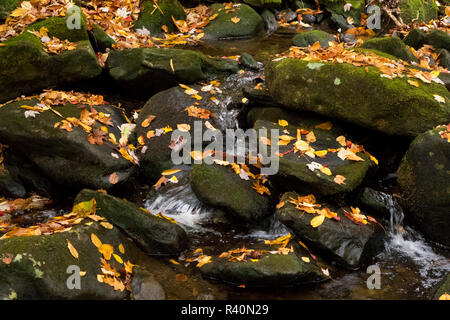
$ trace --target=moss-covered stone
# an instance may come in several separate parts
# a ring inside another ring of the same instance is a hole
[[[215,75],[238,72],[239,68],[238,63],[232,60],[227,59],[209,58],[200,53],[188,50],[174,49],[150,48],[136,48],[132,49],[119,51],[112,51],[109,56],[106,65],[112,78],[122,87],[130,93],[137,94],[141,96],[148,97],[155,93],[169,88],[175,86],[179,83],[190,83],[207,79]]]
[[[270,199],[265,195],[260,195],[252,188],[253,182],[249,180],[243,180],[235,173],[231,167],[224,167],[216,165],[209,165],[204,164],[200,165],[195,165],[190,174],[190,181],[192,189],[199,199],[204,203],[213,207],[221,209],[230,214],[236,218],[246,222],[253,222],[261,220],[271,213],[271,208]]]
[[[157,217],[141,209],[132,203],[120,199],[94,190],[84,189],[76,197],[74,204],[90,200],[95,197],[96,202],[97,214],[105,217],[110,222],[118,227],[126,233],[150,254],[176,254],[186,247],[188,240],[186,234],[182,228],[176,224]]]
[[[439,30],[433,30],[427,35],[426,40],[425,39],[426,44],[432,45],[435,49],[445,49],[449,51],[450,51],[450,35],[443,31]]]
[[[272,61],[266,68],[266,83],[274,100],[292,110],[309,111],[324,115],[328,117],[344,120],[358,125],[377,130],[388,134],[406,136],[415,136],[435,126],[446,122],[450,117],[450,95],[445,86],[438,84],[429,84],[421,83],[418,88],[412,86],[403,78],[388,79],[380,76],[380,71],[373,67],[363,68],[343,63],[311,62],[288,58]],[[434,95],[442,96],[447,102],[442,104],[435,100]]]
[[[326,32],[319,30],[312,30],[314,31],[309,31],[299,34],[295,35],[293,39],[293,44],[294,46],[303,47],[307,47],[311,45],[312,45],[318,41],[321,46],[321,47],[326,48],[330,45],[328,43],[334,40],[334,37]]]
[[[333,204],[321,203],[322,207],[326,207],[338,214],[339,222],[333,219],[325,218],[324,222],[316,228],[312,227],[310,224],[311,219],[316,215],[309,214],[300,210],[296,209],[295,205],[289,202],[291,198],[297,199],[298,194],[290,192],[283,194],[281,199],[286,205],[276,210],[276,215],[279,220],[289,228],[311,249],[316,250],[323,258],[327,258],[349,268],[358,268],[368,253],[365,249],[379,230],[374,224],[357,225],[346,217],[343,210],[351,212],[350,208],[341,208]],[[374,252],[369,253],[374,255]]]
[[[412,29],[403,40],[405,44],[415,49],[419,49],[420,48],[425,44],[427,35],[425,31],[418,29]]]
[[[2,0],[0,3],[0,21],[5,20],[9,15],[18,5],[21,0]]]
[[[111,49],[116,43],[116,41],[109,36],[100,26],[96,25],[94,25],[91,31],[92,37],[91,41],[93,46],[96,51],[105,52],[107,48],[108,49]]]
[[[74,82],[91,79],[101,74],[101,69],[97,62],[94,52],[89,42],[86,29],[73,31],[66,28],[65,18],[53,17],[32,25],[28,29],[39,29],[43,26],[48,27],[50,36],[56,36],[73,41],[77,41],[77,49],[70,51],[65,51],[57,55],[48,54],[44,51],[40,39],[33,34],[25,32],[18,36],[3,42],[4,46],[0,46],[0,88],[0,102],[4,102],[22,95],[30,94],[42,89]]]
[[[134,26],[135,29],[139,29],[145,27],[153,36],[163,34],[162,26],[166,26],[169,32],[175,32],[177,29],[172,19],[179,20],[186,20],[186,15],[183,7],[178,0],[159,0],[156,7],[154,0],[145,0],[141,2],[141,11],[137,20]]]
[[[433,297],[434,300],[438,300],[443,294],[450,294],[450,273],[448,273],[446,277],[440,282],[435,291]]]
[[[213,14],[218,14],[218,16],[207,25],[204,29],[205,34],[203,38],[205,40],[218,40],[242,38],[249,38],[255,35],[264,28],[264,22],[261,16],[256,11],[246,4],[234,4],[233,7],[234,11],[226,10],[224,4],[212,4]],[[236,23],[231,20],[235,17],[241,19]]]
[[[320,0],[320,4],[330,11],[337,14],[342,15],[345,17],[352,17],[355,21],[355,23],[359,24],[360,16],[361,13],[364,13],[365,9],[365,0]],[[353,4],[352,5],[349,11],[344,11],[344,5],[347,3]]]
[[[408,24],[414,21],[417,22],[428,22],[433,19],[437,19],[438,8],[434,0],[401,0],[399,3],[399,7],[401,11],[401,16],[404,23]]]
[[[273,178],[283,188],[289,187],[299,191],[308,191],[323,195],[332,195],[352,191],[361,184],[369,168],[372,164],[366,155],[359,153],[358,154],[364,161],[343,160],[337,157],[336,153],[328,152],[324,158],[315,157],[314,159],[307,156],[300,156],[294,152],[289,152],[293,147],[294,139],[293,142],[285,146],[279,146],[279,153],[285,155],[279,158],[279,170]],[[336,140],[339,130],[331,132],[327,130],[317,129],[311,124],[318,123],[306,116],[299,121],[294,121],[294,119],[288,118],[289,124],[286,128],[289,132],[294,133],[298,129],[302,129],[313,131],[316,137],[317,141],[309,144],[316,151],[332,149],[339,149],[340,145]],[[277,122],[272,122],[261,120],[255,122],[254,129],[258,131],[263,128],[267,129],[270,134],[270,129],[279,129],[279,135],[283,134],[283,128],[280,127]],[[311,171],[307,166],[313,161],[326,166],[331,170],[332,175],[328,175],[318,170]],[[336,175],[343,175],[346,179],[344,184],[339,184],[334,181]]]
[[[438,61],[439,65],[443,67],[444,68],[450,69],[450,52],[444,49],[442,50],[441,50],[438,57]]]
[[[410,62],[415,61],[417,62],[417,59],[409,48],[405,44],[400,38],[394,36],[390,37],[375,38],[365,41],[361,47],[361,48],[374,49],[391,55],[403,60]]]
[[[58,184],[63,185],[67,188],[83,186],[94,188],[108,188],[112,186],[109,177],[112,173],[116,172],[121,182],[126,181],[133,171],[131,162],[121,157],[115,158],[110,155],[114,150],[114,146],[106,143],[100,146],[91,144],[88,140],[88,134],[79,127],[74,127],[71,132],[54,127],[56,123],[61,121],[61,117],[49,110],[28,118],[24,116],[25,109],[21,108],[22,105],[34,106],[40,101],[33,99],[31,100],[19,101],[5,105],[0,108],[0,140],[10,145],[12,150],[23,155],[32,161],[45,175]],[[109,106],[96,106],[95,109],[111,115],[114,126],[108,126],[108,130],[117,137],[121,136],[118,126],[126,122],[119,110]],[[54,106],[54,109],[65,117],[74,117],[79,118],[82,108],[76,105]]]
[[[245,284],[246,286],[261,287],[276,287],[291,286],[303,284],[307,284],[324,281],[326,278],[317,266],[312,263],[303,262],[294,252],[286,255],[274,254],[267,254],[257,261],[237,262],[231,262],[217,258],[211,263],[204,265],[200,270],[204,276],[210,278],[236,284]]]
[[[49,235],[17,237],[0,240],[0,259],[11,258],[11,264],[0,262],[0,299],[10,299],[14,297],[18,299],[123,299],[127,297],[127,291],[115,291],[111,286],[97,281],[97,274],[102,274],[100,259],[102,255],[91,241],[90,234],[95,234],[103,243],[112,245],[116,254],[120,255],[124,261],[133,261],[133,257],[130,257],[130,251],[133,245],[127,238],[123,236],[117,228],[108,230],[94,222],[90,227],[83,223],[74,227],[70,231]],[[67,284],[72,282],[68,281],[70,276],[74,274],[75,270],[68,271],[69,266],[77,266],[86,273],[81,279],[80,289],[69,289]],[[78,259],[72,256],[68,248],[68,240],[75,247],[79,255]],[[118,270],[123,267],[112,258],[109,263]],[[125,255],[119,252],[119,243],[125,247]]]
[[[398,172],[398,181],[401,187],[407,208],[412,218],[420,229],[431,239],[450,246],[450,235],[448,231],[450,224],[450,143],[445,139],[441,138],[440,133],[446,127],[440,127],[433,130],[428,131],[418,136],[411,144],[400,165]]]

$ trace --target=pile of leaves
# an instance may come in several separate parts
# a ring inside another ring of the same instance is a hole
[[[390,79],[407,77],[413,79],[418,79],[425,83],[434,83],[445,84],[438,77],[441,72],[447,72],[447,70],[437,65],[431,66],[427,64],[427,68],[433,71],[427,71],[417,70],[405,61],[397,60],[392,60],[388,58],[379,56],[369,51],[365,52],[358,52],[352,49],[345,49],[342,43],[338,44],[334,42],[330,42],[330,47],[323,49],[317,41],[315,44],[307,48],[292,47],[286,52],[280,55],[277,59],[292,58],[301,59],[307,61],[318,61],[338,63],[347,63],[359,67],[365,67],[367,72],[369,67],[376,67],[381,73],[381,77]],[[410,84],[416,86],[415,84]]]
[[[439,132],[440,135],[442,139],[447,140],[450,144],[450,122],[449,124],[445,126],[440,126],[442,127],[442,131]]]
[[[61,40],[55,37],[50,38],[48,35],[48,28],[43,27],[38,31],[27,31],[37,36],[41,41],[43,45],[46,52],[54,54],[58,54],[64,51],[68,51],[75,50],[78,44],[65,40]]]

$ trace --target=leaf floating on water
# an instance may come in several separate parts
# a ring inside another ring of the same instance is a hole
[[[175,219],[165,216],[161,213],[158,213],[156,216],[159,218],[163,219],[175,224],[179,224],[178,223]]]

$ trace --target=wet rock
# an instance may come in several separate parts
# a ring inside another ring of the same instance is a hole
[[[100,26],[96,25],[95,24],[89,32],[91,38],[91,42],[94,48],[95,52],[106,52],[107,49],[111,49],[116,42],[115,40],[110,37],[109,36]]]
[[[424,233],[429,238],[445,245],[450,246],[450,235],[448,231],[450,224],[450,145],[447,139],[441,137],[441,132],[446,132],[445,125],[419,135],[411,144],[400,165],[398,172],[398,181],[402,190],[406,205],[411,218]]]
[[[271,208],[270,199],[265,195],[260,195],[252,188],[253,182],[249,180],[242,179],[235,173],[231,167],[226,167],[215,165],[209,165],[203,164],[194,166],[190,175],[190,181],[192,189],[199,199],[204,203],[213,207],[221,209],[228,213],[233,217],[246,222],[253,222],[260,221],[271,213]]]
[[[312,158],[306,155],[300,156],[293,152],[288,152],[293,149],[294,139],[290,144],[283,146],[279,146],[279,153],[284,155],[279,158],[279,171],[271,178],[284,189],[288,186],[298,191],[307,190],[324,195],[332,195],[340,193],[352,191],[362,182],[369,168],[372,164],[368,157],[362,153],[357,153],[364,161],[343,160],[337,156],[337,153],[328,152],[323,158],[318,157]],[[289,118],[289,125],[284,128],[294,136],[298,129],[304,129],[313,132],[317,140],[309,145],[317,151],[332,149],[339,149],[341,146],[336,140],[339,130],[331,131],[320,129],[313,127],[317,124],[317,119],[298,116],[302,120],[295,121],[294,118]],[[279,129],[279,136],[283,135],[282,129],[278,124],[278,119],[272,122],[263,120],[259,120],[255,122],[254,129],[257,130],[264,128],[268,129],[268,136],[270,139],[270,129]],[[330,175],[319,170],[311,170],[308,166],[313,162],[324,165],[333,173]],[[345,177],[345,184],[339,184],[334,181],[337,174]],[[285,114],[281,113],[279,120],[286,119]],[[274,117],[277,113],[276,111],[267,117]]]
[[[306,14],[302,15],[302,22],[309,24],[313,24],[317,21],[315,16],[310,14]]]
[[[18,153],[25,157],[35,164],[44,175],[56,183],[69,188],[74,187],[108,188],[112,186],[109,177],[114,172],[118,175],[120,183],[126,181],[133,172],[132,163],[119,156],[115,158],[111,154],[116,153],[112,144],[94,145],[88,141],[88,134],[80,127],[75,127],[69,132],[60,128],[55,128],[55,124],[61,121],[61,117],[49,110],[43,112],[31,117],[26,118],[24,114],[25,110],[21,106],[25,104],[29,106],[35,106],[40,100],[34,99],[10,103],[0,108],[0,139],[9,145],[13,151]],[[111,115],[113,125],[108,126],[108,131],[118,137],[122,135],[117,127],[126,122],[121,113],[117,109],[110,106],[94,106],[95,110]],[[53,106],[64,118],[69,117],[79,118],[83,108],[77,105]]]
[[[361,48],[372,49],[386,53],[396,57],[405,61],[411,62],[413,61],[417,62],[418,60],[400,38],[393,36],[391,37],[373,38],[364,42]]]
[[[5,0],[0,3],[0,21],[5,20],[8,18],[9,14],[17,7],[20,1],[21,0]]]
[[[366,186],[361,192],[358,200],[362,208],[371,212],[377,215],[386,219],[390,219],[393,210],[397,211],[401,211],[402,209],[392,195],[387,194],[373,189]]]
[[[240,61],[242,66],[248,68],[248,69],[257,70],[261,69],[261,67],[259,63],[249,54],[247,53],[243,53],[241,56],[241,61]]]
[[[146,28],[152,36],[159,36],[163,34],[162,26],[166,26],[169,33],[172,33],[178,31],[172,19],[179,20],[186,20],[186,15],[183,7],[178,0],[158,0],[158,9],[152,0],[141,1],[141,10],[138,19],[134,25],[134,29],[139,29]]]
[[[444,68],[450,69],[450,52],[444,49],[440,51],[438,58],[439,65],[443,67]]]
[[[448,273],[446,277],[440,282],[435,290],[433,297],[434,300],[438,300],[443,294],[449,294],[450,292],[450,273]]]
[[[422,30],[418,29],[412,29],[407,35],[404,39],[405,44],[414,48],[417,49],[421,48],[424,44],[432,45],[436,49],[445,49],[450,51],[450,36],[444,32],[440,30],[433,30],[430,32],[426,32]]]
[[[322,298],[329,299],[343,299],[347,297],[351,294],[351,290],[343,284],[341,283],[334,283],[334,282],[329,285],[326,285],[323,289],[319,290],[319,294]]]
[[[234,12],[228,12],[223,4],[212,4],[213,14],[218,14],[217,18],[211,21],[204,29],[205,36],[202,38],[205,40],[221,40],[241,38],[249,38],[255,35],[264,28],[264,22],[261,16],[256,11],[246,4],[233,4]],[[236,23],[232,21],[235,18],[241,19]]]
[[[151,273],[144,269],[138,267],[134,272],[133,279],[131,283],[132,296],[134,300],[166,300],[166,295],[164,289]]]
[[[97,62],[95,54],[89,42],[84,17],[82,21],[82,28],[78,30],[67,30],[66,17],[52,17],[29,26],[23,34],[3,42],[0,48],[0,84],[0,103],[17,97],[35,92],[44,88],[92,79],[101,74],[101,69]],[[45,53],[40,38],[26,31],[31,30],[38,30],[42,27],[49,29],[48,36],[78,43],[75,50],[61,52],[57,55]]]
[[[91,233],[95,234],[103,243],[112,245],[115,252],[121,256],[124,261],[133,260],[128,253],[134,245],[127,239],[115,228],[109,231],[95,222],[88,226],[83,223],[73,227],[70,231],[49,235],[17,237],[0,240],[0,259],[6,259],[0,262],[0,298],[33,299],[123,299],[127,297],[127,291],[115,291],[111,286],[97,281],[97,274],[102,274],[100,259],[102,255],[91,241]],[[77,271],[68,271],[69,266],[77,266],[86,273],[80,280],[80,289],[68,289],[68,278]],[[75,247],[79,255],[78,259],[72,256],[68,248],[68,240]],[[122,267],[112,258],[109,263],[118,270]],[[119,253],[118,244],[123,244],[125,251],[125,255]]]
[[[183,229],[176,224],[157,217],[141,209],[132,203],[120,199],[100,192],[84,189],[77,196],[75,200],[75,204],[95,198],[97,205],[97,214],[105,217],[111,223],[119,227],[149,253],[154,254],[174,254],[179,252],[186,247],[188,240],[186,234]]]
[[[295,20],[297,20],[297,15],[294,11],[290,9],[280,11],[277,15],[277,20],[281,21],[282,20],[286,21],[287,22],[291,22]]]
[[[0,163],[0,195],[4,197],[8,197],[19,198],[26,196],[26,192],[25,188],[20,182],[13,178],[8,170],[4,168],[2,170],[2,166]]]
[[[357,41],[357,37],[351,34],[345,33],[341,33],[339,36],[341,42],[343,42],[349,44],[355,44]]]
[[[357,225],[345,216],[343,210],[351,212],[350,208],[341,208],[333,204],[323,204],[321,208],[326,207],[338,214],[340,221],[332,219],[326,218],[322,224],[315,228],[310,225],[310,220],[318,215],[309,214],[301,210],[296,209],[295,205],[289,202],[292,198],[297,199],[298,194],[290,192],[283,194],[281,201],[286,205],[276,210],[276,215],[279,220],[289,228],[311,249],[315,250],[324,258],[330,259],[348,268],[354,269],[359,267],[363,259],[365,259],[365,248],[372,238],[380,230],[377,226],[371,223],[363,225]]]
[[[263,20],[265,25],[265,29],[269,32],[273,32],[277,30],[279,27],[278,21],[277,21],[275,16],[272,11],[271,11],[268,9],[264,9],[262,13],[261,12],[261,16]]]
[[[212,263],[205,264],[200,270],[205,277],[223,281],[234,284],[244,284],[248,286],[259,287],[277,287],[290,286],[320,282],[326,280],[319,267],[312,262],[307,263],[302,260],[294,253],[290,253],[286,255],[276,254],[267,254],[257,261],[237,262],[230,262],[225,259],[215,258]]]
[[[274,101],[269,92],[267,89],[260,90],[248,87],[247,87],[243,89],[244,96],[250,100],[250,101],[256,105],[263,107],[278,107],[278,104]],[[253,120],[249,126],[251,126],[254,122]]]
[[[294,46],[303,47],[307,47],[312,45],[318,41],[321,46],[321,47],[326,48],[329,46],[328,42],[330,42],[334,41],[334,37],[326,32],[319,30],[312,30],[314,31],[309,31],[295,35],[293,39],[293,42]]]
[[[106,65],[110,75],[118,85],[129,93],[144,97],[149,97],[158,92],[175,86],[179,83],[191,83],[211,78],[220,74],[235,73],[240,69],[236,61],[227,59],[209,58],[200,53],[188,50],[156,48],[135,48],[118,51],[112,51],[109,56]]]
[[[172,156],[173,152],[183,158],[187,156],[186,162],[192,163],[191,155],[184,153],[181,147],[188,140],[179,142],[180,151],[175,151],[169,147],[173,141],[178,141],[178,135],[172,136],[173,132],[171,132],[147,139],[147,133],[152,130],[160,129],[169,126],[175,131],[178,124],[187,124],[191,127],[190,132],[194,132],[196,122],[201,123],[202,132],[206,131],[205,122],[209,121],[215,128],[220,129],[220,126],[215,117],[212,116],[208,119],[201,119],[196,117],[190,116],[186,108],[192,105],[197,101],[185,93],[185,89],[178,87],[173,88],[163,91],[153,96],[145,105],[141,111],[137,120],[137,127],[136,131],[137,137],[143,136],[147,148],[146,152],[139,154],[141,166],[141,172],[145,177],[156,180],[161,176],[161,172],[175,166]],[[193,85],[192,88],[198,91],[203,98],[200,102],[199,107],[214,113],[215,104],[210,99],[213,95],[208,92],[201,92],[201,86]],[[151,116],[156,116],[149,127],[143,127],[141,123]],[[193,138],[190,144],[194,144]]]
[[[345,31],[354,27],[353,25],[348,23],[346,19],[343,15],[335,14],[337,13],[332,13],[330,20],[339,28],[337,29],[341,29],[341,32],[345,32]]]
[[[357,24],[359,20],[361,13],[364,13],[365,9],[365,0],[322,0],[321,4],[329,11],[333,14],[340,15],[344,18],[344,21],[348,17],[352,17]],[[344,7],[346,3],[350,3],[352,5],[349,11],[345,11]]]
[[[450,108],[447,104],[439,103],[433,95],[439,95],[448,101],[450,95],[445,86],[438,84],[422,84],[417,88],[412,86],[404,79],[400,78],[390,79],[382,78],[378,69],[369,67],[367,73],[365,67],[355,67],[354,65],[323,62],[309,62],[296,59],[287,58],[269,63],[265,70],[266,76],[266,83],[274,100],[289,109],[301,111],[310,111],[334,118],[343,120],[388,134],[413,137],[448,120],[450,116]]]

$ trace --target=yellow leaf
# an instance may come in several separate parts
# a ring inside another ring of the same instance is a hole
[[[240,18],[236,17],[235,17],[231,19],[232,22],[236,24],[240,22]]]
[[[112,228],[113,230],[113,225],[107,222],[100,222],[100,225],[107,229],[111,230]]]
[[[413,86],[418,87],[419,87],[419,83],[416,81],[411,80],[407,80],[408,83]]]
[[[95,214],[96,210],[96,202],[95,198],[93,198],[89,201],[81,202],[74,206],[72,210],[72,212],[81,216],[87,216],[91,214]]]
[[[123,254],[125,253],[125,249],[122,243],[121,245],[120,243],[119,247],[119,251],[122,255]]]
[[[319,215],[315,217],[310,221],[310,225],[315,228],[316,228],[321,225],[324,221],[325,217],[325,215]]]
[[[114,250],[112,246],[109,244],[102,244],[99,249],[99,252],[103,255],[106,260],[110,260]]]
[[[304,262],[309,263],[310,263],[310,261],[309,257],[303,257],[301,258]]]
[[[325,174],[331,176],[329,175],[333,175],[332,174],[331,170],[327,167],[324,167],[320,168],[320,171]]]
[[[331,130],[333,125],[332,124],[331,122],[326,122],[315,126],[316,129],[329,130]]]
[[[159,218],[169,221],[173,223],[177,224],[177,221],[175,219],[165,216],[161,213],[158,213],[156,216]]]
[[[102,245],[102,242],[101,241],[95,234],[91,233],[91,240],[94,245],[98,248],[100,249]]]
[[[188,132],[191,128],[192,127],[188,124],[177,124],[177,129],[183,132]]]
[[[173,264],[175,265],[179,265],[180,263],[173,259],[168,260]]]
[[[172,175],[183,170],[180,169],[169,169],[164,171],[160,174],[163,176]]]
[[[317,156],[321,158],[324,158],[328,152],[327,150],[319,150],[321,151],[316,151],[313,153]]]
[[[439,298],[439,300],[450,300],[450,295],[446,293],[442,294]]]
[[[204,265],[208,263],[211,263],[212,261],[212,257],[210,256],[204,256],[196,261],[198,261],[197,267],[201,268]]]
[[[346,145],[346,138],[343,136],[338,136],[340,137],[336,138],[336,140],[340,145],[345,147]]]
[[[68,248],[71,254],[74,258],[78,259],[79,255],[77,250],[75,248],[68,239],[67,242]]]
[[[113,254],[113,256],[118,263],[123,264],[123,261],[121,257],[116,254]]]
[[[193,159],[198,161],[203,159],[203,155],[202,151],[194,151],[190,152],[190,154]]]
[[[288,126],[288,122],[285,120],[278,120],[278,124],[283,127],[284,127]]]

